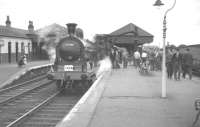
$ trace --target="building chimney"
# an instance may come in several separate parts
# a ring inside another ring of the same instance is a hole
[[[29,23],[28,28],[29,32],[33,32],[34,30],[33,22],[31,21],[29,21]]]
[[[67,24],[66,24],[68,29],[68,33],[71,37],[71,35],[75,35],[76,28],[77,24],[75,23],[69,23]]]
[[[11,27],[11,22],[9,16],[7,16],[6,25],[7,27]]]

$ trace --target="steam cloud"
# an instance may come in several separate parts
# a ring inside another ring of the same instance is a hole
[[[46,45],[41,48],[43,49],[48,53],[51,64],[52,63],[55,61],[56,57],[56,52],[55,47],[46,47]]]
[[[101,75],[103,73],[107,71],[110,71],[112,68],[112,64],[110,59],[107,55],[103,60],[101,60],[98,62],[99,68],[96,74],[97,77]]]
[[[44,50],[48,53],[50,61],[50,62],[54,62],[56,57],[56,49],[55,51],[56,46],[60,39],[66,36],[67,34],[67,29],[60,26],[56,24],[53,24],[51,25],[39,30],[37,33],[38,34],[40,39],[39,42],[44,42],[44,44],[42,48]],[[47,36],[50,34],[54,34],[56,36]]]
[[[54,38],[45,37],[43,41],[44,41],[44,44],[42,48],[44,50],[47,52],[50,60],[50,62],[54,62],[56,57],[56,48],[57,38],[56,37]]]

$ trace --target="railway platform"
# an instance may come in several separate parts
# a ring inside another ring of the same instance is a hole
[[[167,98],[161,98],[161,72],[153,72],[148,75],[143,75],[139,73],[136,69],[132,67],[128,67],[127,69],[121,69],[113,70],[109,76],[107,76],[106,80],[102,80],[98,85],[100,86],[102,85],[105,87],[100,90],[96,88],[94,93],[100,95],[94,99],[94,95],[88,97],[90,101],[85,103],[85,106],[80,107],[80,109],[74,109],[78,112],[73,114],[75,115],[70,118],[68,114],[68,122],[61,122],[58,127],[74,127],[72,126],[81,127],[191,127],[197,113],[194,106],[195,99],[200,97],[200,79],[194,76],[192,80],[186,79],[182,79],[179,81],[171,80],[167,80]],[[200,119],[197,124],[197,126],[200,126]],[[63,121],[67,120],[67,118],[64,118]],[[103,91],[100,94],[99,91]],[[84,102],[81,104],[84,105]]]
[[[10,82],[17,77],[23,74],[31,68],[33,67],[37,67],[49,64],[51,63],[47,60],[45,62],[45,60],[43,61],[33,61],[26,63],[28,64],[22,67],[18,67],[18,65],[16,64],[0,64],[0,88],[1,88]]]
[[[113,71],[111,76],[105,85],[105,89],[93,115],[88,127],[190,127],[194,121],[196,113],[195,109],[194,104],[195,99],[200,97],[200,79],[194,76],[193,80],[183,79],[181,81],[167,80],[167,98],[161,98],[161,72],[153,72],[148,75],[143,75],[139,74],[137,70],[133,68],[128,69],[121,69]]]

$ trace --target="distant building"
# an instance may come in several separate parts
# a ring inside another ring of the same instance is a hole
[[[34,32],[34,28],[33,23],[32,21],[29,21],[28,29],[26,30],[12,27],[11,25],[11,21],[9,17],[8,15],[5,23],[7,24],[5,26],[1,25],[0,26],[0,64],[3,63],[14,63],[18,61],[22,55],[26,55],[30,61],[35,56],[37,48],[37,36]]]

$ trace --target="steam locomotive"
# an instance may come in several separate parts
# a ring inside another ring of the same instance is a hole
[[[93,70],[88,70],[87,64],[88,60],[88,58],[86,54],[86,49],[85,49],[83,40],[75,36],[75,32],[77,24],[73,23],[69,23],[68,25],[67,23],[68,31],[68,36],[60,40],[56,46],[56,58],[53,67],[52,71],[49,73],[47,77],[51,80],[55,80],[58,89],[62,89],[67,88],[73,90],[85,90],[89,88],[89,87],[95,79],[96,78],[95,71]]]

